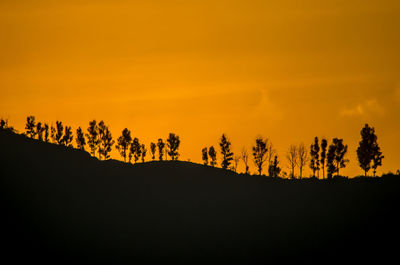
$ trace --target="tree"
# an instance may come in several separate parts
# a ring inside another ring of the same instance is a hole
[[[298,162],[297,163],[298,155],[297,146],[295,145],[291,145],[287,153],[286,157],[289,163],[290,169],[291,167],[291,177],[292,179],[295,178],[295,173],[294,175],[295,169],[295,168]]]
[[[158,140],[157,146],[158,148],[159,156],[159,160],[161,161],[163,160],[163,156],[164,152],[163,152],[165,145],[165,144],[161,138],[159,139]]]
[[[271,141],[267,139],[266,138],[267,144],[267,151],[268,173],[269,171],[269,167],[272,165],[273,161],[274,158],[276,154],[276,150],[275,150]]]
[[[322,139],[321,142],[321,155],[320,164],[322,168],[323,174],[323,179],[325,179],[325,170],[326,158],[327,146],[328,144],[326,139]]]
[[[256,145],[252,147],[253,153],[253,160],[257,168],[259,175],[261,175],[262,171],[263,165],[267,158],[267,150],[268,152],[267,145],[267,139],[264,140],[262,137],[257,137],[256,140]]]
[[[329,147],[327,158],[328,173],[328,177],[331,178],[334,173],[336,172],[338,177],[340,168],[345,168],[349,160],[345,159],[345,156],[347,152],[348,148],[348,146],[343,144],[343,139],[334,138],[332,143]]]
[[[175,133],[170,133],[168,138],[167,139],[167,144],[168,154],[171,158],[171,160],[177,160],[177,159],[179,156],[178,150],[180,143],[180,141],[179,136],[174,134]]]
[[[281,168],[279,167],[279,163],[277,155],[275,155],[274,160],[269,168],[269,176],[275,178],[277,178],[279,175],[281,171]]]
[[[126,128],[122,130],[122,135],[118,137],[116,147],[120,154],[124,159],[124,162],[126,162],[127,152],[130,146],[132,141],[131,132]]]
[[[155,143],[151,142],[150,146],[150,150],[152,155],[152,160],[156,159],[155,158],[155,156],[157,145]]]
[[[301,180],[303,172],[304,165],[305,167],[309,159],[308,156],[308,152],[306,147],[303,142],[298,146],[297,153],[298,153],[297,157],[298,157],[297,161],[300,173],[299,177]]]
[[[99,151],[100,155],[99,156],[101,160],[100,154],[101,155],[106,159],[110,158],[110,154],[109,154],[112,150],[112,146],[113,146],[115,142],[112,137],[112,135],[108,127],[104,123],[100,122],[99,125],[99,137],[100,135]]]
[[[2,117],[0,120],[0,130],[4,130],[7,129],[7,120],[4,120]]]
[[[245,174],[248,174],[249,170],[248,162],[249,156],[249,155],[246,148],[243,147],[242,151],[241,152],[241,158],[245,166]]]
[[[54,143],[58,142],[56,140],[56,130],[54,126],[52,124],[51,127],[51,139],[53,143]]]
[[[237,167],[240,161],[241,156],[237,155],[236,155],[233,160],[234,162],[234,164],[233,168],[234,172],[237,172]]]
[[[96,155],[96,151],[98,148],[98,147],[100,140],[99,136],[98,127],[96,120],[93,120],[89,122],[89,127],[87,128],[87,132],[86,134],[88,146],[89,146],[91,155],[94,156]]]
[[[364,127],[361,131],[361,141],[359,142],[359,146],[357,150],[357,155],[360,167],[364,170],[364,175],[367,176],[368,171],[373,167],[373,173],[375,177],[377,167],[382,165],[382,159],[384,158],[377,142],[377,137],[375,133],[375,129],[367,124],[366,123]]]
[[[66,126],[65,129],[64,135],[61,140],[60,144],[68,147],[72,147],[73,136],[72,129],[70,126]]]
[[[76,140],[77,148],[83,151],[85,150],[85,147],[86,143],[84,135],[82,130],[79,126],[76,132]]]
[[[38,135],[38,140],[43,141],[43,137],[44,127],[41,122],[38,122],[36,125],[36,135]]]
[[[223,134],[220,140],[220,144],[221,152],[223,158],[221,164],[222,168],[224,169],[228,169],[233,159],[233,153],[230,148],[231,144],[230,142],[225,135],[226,134]]]
[[[138,138],[135,137],[130,147],[130,157],[134,156],[134,163],[136,163],[139,159],[141,155],[141,146]]]
[[[33,116],[28,116],[27,119],[26,125],[25,130],[26,128],[26,133],[30,138],[34,138],[36,134],[36,128],[35,117]]]
[[[44,125],[44,140],[45,142],[49,142],[49,126],[46,122]]]
[[[318,174],[318,178],[319,176],[320,165],[319,154],[320,148],[319,144],[319,140],[318,137],[315,137],[314,142],[315,143],[311,145],[310,150],[310,168],[313,172],[313,176],[315,179],[316,175],[315,173],[317,170]]]
[[[55,139],[56,143],[58,143],[60,145],[64,144],[63,143],[63,132],[64,128],[61,121],[56,121],[56,128]]]
[[[217,160],[216,156],[217,156],[215,149],[212,145],[209,149],[208,153],[211,160],[210,163],[211,166],[213,167],[217,164]]]
[[[207,147],[206,147],[202,149],[202,158],[204,165],[208,165],[208,152]]]
[[[145,159],[147,152],[147,150],[144,144],[142,144],[141,147],[141,153],[142,163],[146,162],[145,161]]]

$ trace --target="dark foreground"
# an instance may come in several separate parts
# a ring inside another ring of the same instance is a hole
[[[222,170],[185,162],[152,162],[132,166],[116,161],[101,162],[90,157],[87,153],[27,139],[23,136],[0,131],[0,160],[1,172],[0,183],[2,243],[1,259],[29,262],[37,261],[55,264],[66,263],[193,264],[254,264],[282,262],[305,262],[309,263],[378,261],[384,263],[397,256],[399,248],[399,225],[400,179],[395,178],[324,181],[307,180],[299,181],[271,180],[260,177],[236,174]]]

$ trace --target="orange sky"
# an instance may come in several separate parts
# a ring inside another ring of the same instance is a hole
[[[344,138],[349,147],[350,166],[340,172],[346,175],[362,174],[357,162],[355,153],[361,128],[366,122],[375,127],[385,159],[379,173],[400,168],[399,116],[400,112],[400,1],[322,1],[318,0],[252,1],[239,0],[165,1],[148,0],[138,1],[63,1],[12,1],[2,0],[0,6],[0,116],[9,119],[10,124],[23,132],[26,116],[32,114],[42,121],[53,122],[58,119],[69,125],[86,127],[90,119],[103,119],[111,128],[115,138],[125,126],[131,129],[133,134],[147,144],[173,131],[181,136],[181,160],[201,161],[201,149],[205,146],[216,145],[223,131],[231,139],[234,151],[239,152],[243,146],[250,148],[256,136],[261,135],[270,138],[276,147],[284,170],[288,171],[285,155],[290,144],[303,142],[309,147],[315,136]]]

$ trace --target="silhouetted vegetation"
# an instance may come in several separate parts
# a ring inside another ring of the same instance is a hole
[[[261,137],[257,137],[255,147],[254,145],[252,149],[253,153],[253,160],[255,165],[256,165],[259,175],[261,176],[264,163],[266,161],[267,157],[267,150],[268,152],[267,146],[267,142],[268,140]]]
[[[139,159],[141,156],[141,146],[137,137],[135,137],[132,143],[131,142],[129,157],[129,163],[131,160],[132,155],[134,159],[134,163],[136,163]]]
[[[287,153],[286,157],[289,163],[290,169],[291,167],[291,172],[290,176],[293,180],[295,177],[295,170],[296,166],[298,163],[298,153],[297,146],[295,145],[291,145]]]
[[[220,147],[222,156],[221,167],[224,169],[228,169],[231,164],[231,162],[233,159],[233,153],[230,148],[231,144],[230,142],[225,135],[226,134],[223,134],[220,140]]]
[[[216,167],[215,166],[217,163],[217,154],[214,147],[212,145],[209,149],[209,152],[208,152],[210,159],[211,159],[210,164],[212,167]]]
[[[332,143],[329,147],[328,153],[327,156],[328,178],[332,178],[333,174],[336,173],[338,177],[340,168],[344,168],[349,161],[349,160],[345,159],[345,156],[347,152],[348,146],[343,144],[343,139],[334,138]]]
[[[159,160],[161,161],[163,160],[163,156],[164,152],[165,144],[161,138],[159,139],[158,140],[157,144],[159,155]]]
[[[360,167],[364,170],[364,174],[366,177],[368,172],[372,167],[373,171],[373,175],[375,176],[377,167],[382,166],[382,160],[384,157],[377,142],[377,137],[375,133],[375,129],[371,127],[366,123],[365,126],[361,131],[361,136],[362,140],[359,142],[359,146],[357,150],[357,155]]]
[[[117,139],[117,143],[116,147],[122,157],[123,157],[125,163],[128,154],[126,153],[128,152],[131,145],[132,140],[131,133],[126,127],[122,132],[122,135]]]
[[[56,121],[56,128],[55,139],[56,143],[60,145],[63,144],[63,129],[64,129],[63,125],[61,121]]]
[[[87,143],[90,149],[90,152],[92,156],[96,156],[96,151],[97,151],[100,140],[99,135],[97,121],[95,120],[93,120],[89,122],[89,126],[87,129],[86,138],[87,136]]]
[[[66,126],[65,129],[64,134],[62,138],[60,144],[69,147],[72,147],[73,136],[72,129],[70,126]]]
[[[26,133],[30,138],[34,138],[36,134],[36,128],[35,117],[33,116],[28,116],[27,119],[26,125],[25,130],[26,128]]]
[[[322,139],[321,142],[321,157],[320,162],[322,169],[323,175],[323,179],[325,179],[325,167],[326,163],[327,149],[328,143],[326,139]]]
[[[248,163],[249,155],[246,148],[243,148],[241,152],[241,158],[244,164],[245,168],[245,174],[248,174],[249,172],[249,168]]]
[[[297,161],[300,173],[299,178],[302,179],[303,175],[303,169],[307,164],[309,160],[308,156],[308,152],[306,146],[303,144],[305,143],[300,143],[297,149],[298,158],[297,156]]]
[[[78,127],[77,131],[76,132],[76,140],[77,148],[84,151],[85,149],[86,142],[83,131],[82,131],[81,127]]]
[[[311,146],[310,149],[310,169],[312,170],[314,179],[316,176],[316,174],[314,173],[318,172],[318,178],[319,176],[320,165],[319,154],[320,148],[319,144],[319,140],[318,137],[315,137],[314,142]]]
[[[275,155],[273,163],[269,166],[269,176],[275,178],[279,177],[281,170],[280,166],[279,168],[279,163],[277,155]]]
[[[141,156],[143,164],[145,162],[145,158],[147,153],[147,150],[144,144],[142,144],[141,147]]]
[[[179,136],[174,134],[175,133],[170,133],[168,138],[167,139],[167,146],[168,154],[171,158],[171,160],[177,160],[177,159],[179,156],[178,150],[180,143],[180,141]]]
[[[206,147],[202,149],[202,157],[203,163],[204,165],[208,165],[208,152],[207,147]]]
[[[43,139],[44,127],[43,127],[41,122],[38,122],[36,125],[36,135],[38,135],[38,140],[43,141]]]
[[[45,142],[49,142],[50,138],[49,140],[49,126],[46,122],[44,125],[44,140]]]
[[[98,124],[99,145],[98,147],[99,151],[99,156],[100,160],[103,156],[104,159],[108,159],[110,156],[109,154],[111,151],[115,141],[113,140],[112,135],[107,125],[102,121]]]

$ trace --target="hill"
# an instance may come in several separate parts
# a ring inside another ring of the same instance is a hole
[[[2,240],[2,257],[20,261],[39,261],[46,263],[124,263],[151,264],[161,263],[184,264],[256,264],[270,262],[294,262],[320,263],[331,261],[369,261],[376,259],[381,262],[395,256],[398,247],[399,219],[397,215],[400,198],[400,180],[394,177],[329,181],[304,180],[300,181],[278,180],[235,173],[192,163],[179,161],[149,162],[132,165],[113,160],[100,161],[85,152],[52,144],[37,141],[6,131],[0,131],[0,161],[1,170],[0,185]]]

